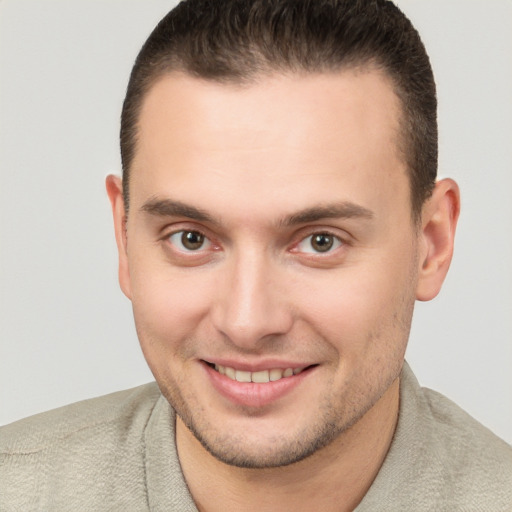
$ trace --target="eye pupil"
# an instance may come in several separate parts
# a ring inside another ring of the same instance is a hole
[[[326,234],[317,234],[312,237],[311,244],[314,249],[319,252],[326,252],[332,248],[334,241],[333,236]]]
[[[190,250],[196,250],[202,247],[204,240],[204,235],[198,232],[194,231],[184,231],[181,237],[181,241],[184,247]]]

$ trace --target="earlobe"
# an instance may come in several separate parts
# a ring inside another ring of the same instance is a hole
[[[439,293],[449,268],[453,253],[455,231],[460,210],[460,195],[458,185],[452,179],[445,179],[437,182],[433,194],[423,207],[422,222],[420,237],[418,280],[416,295],[417,299],[423,301],[431,300]]]
[[[122,181],[120,177],[113,175],[109,175],[106,179],[106,189],[111,204],[113,216],[116,241],[118,252],[118,258],[119,264],[118,273],[120,286],[124,294],[131,300],[131,293],[130,278],[127,251],[126,214],[124,203],[122,187]]]

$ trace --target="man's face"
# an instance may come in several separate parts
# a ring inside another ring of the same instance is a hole
[[[399,375],[408,336],[417,283],[417,231],[411,219],[409,180],[396,143],[399,135],[399,104],[390,84],[380,73],[347,71],[334,74],[274,76],[248,86],[222,85],[176,74],[160,79],[147,95],[140,116],[140,132],[130,183],[130,210],[127,223],[127,270],[121,273],[122,288],[132,301],[137,330],[146,359],[160,387],[185,424],[214,456],[231,464],[258,467],[287,464],[299,460],[332,441],[373,407]]]

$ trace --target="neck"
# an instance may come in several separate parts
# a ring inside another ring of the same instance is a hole
[[[177,418],[176,436],[179,458],[188,487],[200,512],[232,511],[260,512],[288,510],[301,511],[319,510],[326,511],[352,511],[367,492],[378,472],[389,449],[397,421],[399,404],[399,380],[397,379],[373,407],[354,425],[329,445],[302,461],[284,467],[265,469],[246,469],[227,465],[219,461],[206,451],[182,422]]]

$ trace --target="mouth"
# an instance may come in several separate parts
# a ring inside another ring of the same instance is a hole
[[[254,372],[236,369],[232,367],[212,363],[205,361],[206,364],[220,374],[233,381],[244,383],[265,383],[274,382],[297,375],[310,368],[317,365],[312,365],[303,367],[273,368]]]
[[[287,363],[280,367],[279,362],[271,363],[262,368],[262,365],[256,366],[253,371],[246,365],[240,364],[241,368],[235,365],[221,364],[202,360],[205,369],[213,388],[233,405],[251,409],[251,414],[256,410],[262,410],[280,400],[297,389],[304,389],[301,385],[319,364],[301,366]]]

